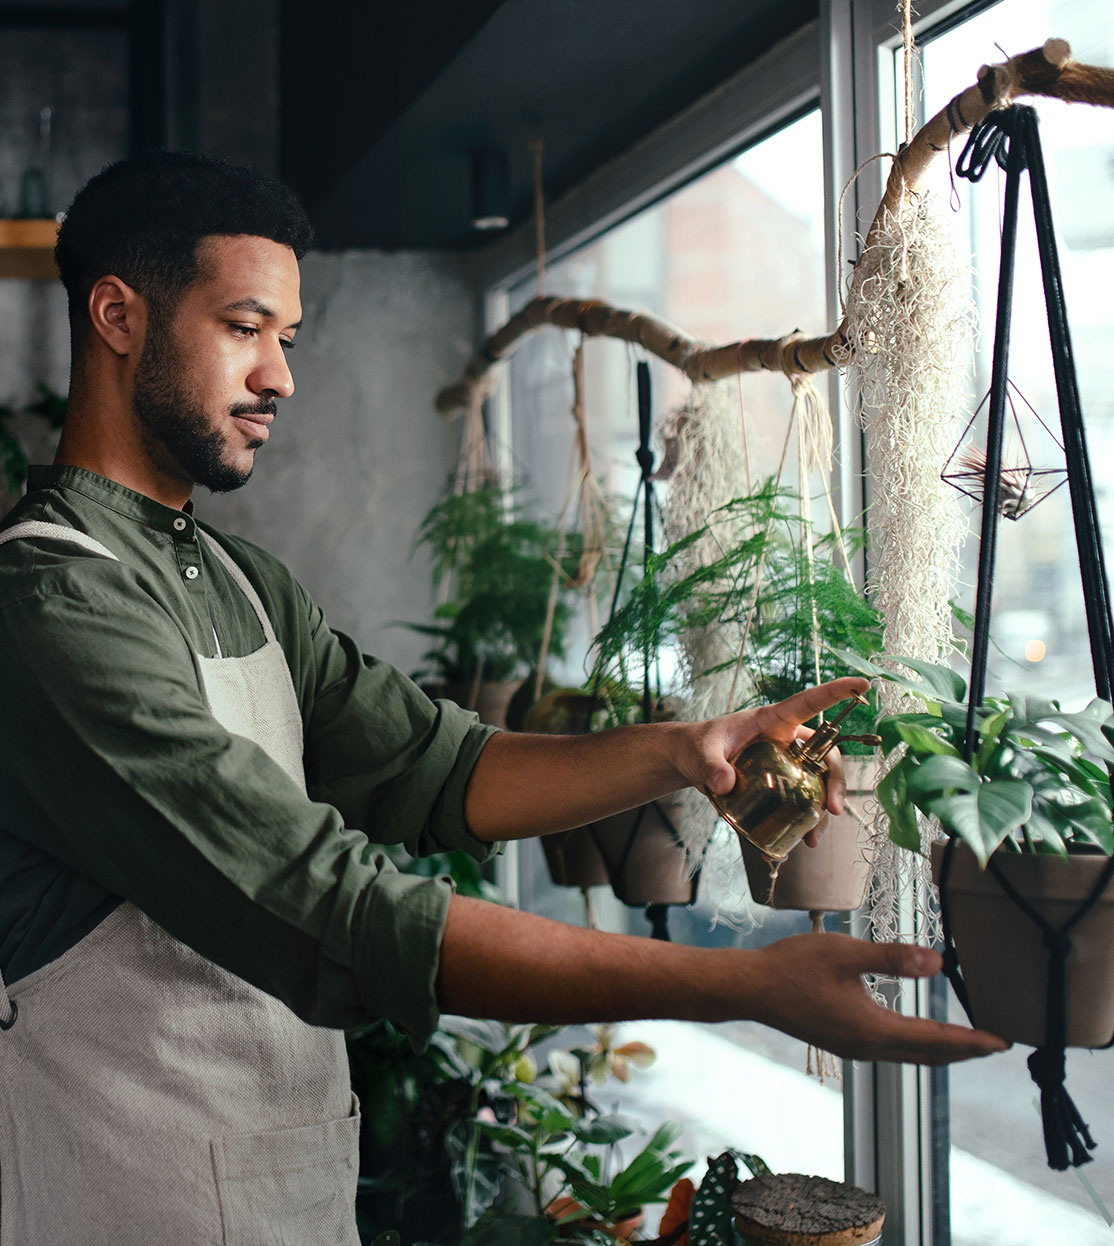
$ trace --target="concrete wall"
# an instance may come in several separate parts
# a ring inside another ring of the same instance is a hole
[[[200,516],[261,544],[282,557],[325,610],[332,625],[355,636],[366,649],[411,671],[426,644],[396,621],[428,619],[431,599],[428,563],[413,551],[413,535],[426,510],[440,497],[454,465],[459,428],[433,413],[435,390],[457,375],[474,342],[472,295],[456,259],[426,254],[353,252],[337,255],[311,255],[302,263],[304,323],[290,358],[297,391],[282,404],[269,441],[259,452],[253,481],[236,493],[211,498],[202,492],[195,498]]]
[[[281,556],[324,609],[332,625],[354,636],[365,649],[412,671],[426,644],[396,621],[429,619],[431,602],[428,562],[413,551],[413,535],[426,510],[441,496],[454,463],[460,428],[433,413],[434,392],[458,373],[473,344],[473,297],[456,259],[425,253],[354,253],[308,256],[302,265],[304,322],[290,359],[297,389],[293,397],[281,403],[270,441],[259,451],[255,476],[244,489],[220,497],[198,490],[195,500],[199,517],[242,535]],[[0,280],[0,402],[25,402],[41,378],[63,393],[68,386],[68,336],[63,289],[57,283]],[[24,418],[17,425],[33,461],[50,461],[53,441],[38,420]]]

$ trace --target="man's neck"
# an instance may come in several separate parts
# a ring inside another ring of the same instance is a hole
[[[97,422],[88,420],[79,413],[68,410],[54,460],[54,466],[71,466],[87,470],[144,495],[170,508],[182,509],[191,497],[193,486],[191,482],[177,478],[171,473],[159,470],[146,453],[139,453],[132,437],[122,436],[111,437],[90,427]]]

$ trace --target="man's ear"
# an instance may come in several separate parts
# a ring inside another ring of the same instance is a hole
[[[88,298],[88,311],[92,328],[112,352],[122,357],[132,355],[142,350],[147,324],[147,302],[134,289],[117,277],[108,274],[95,282]]]

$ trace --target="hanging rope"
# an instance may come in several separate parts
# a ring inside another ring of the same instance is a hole
[[[602,301],[538,296],[487,339],[467,364],[459,380],[438,392],[434,403],[439,414],[450,415],[468,406],[473,389],[484,386],[493,366],[508,355],[523,335],[547,325],[576,329],[589,336],[608,336],[636,343],[678,368],[693,382],[715,381],[745,371],[821,372],[846,365],[853,349],[843,324],[822,337],[808,338],[796,332],[777,339],[747,339],[716,346],[699,341],[673,325],[649,314],[616,308]],[[863,249],[870,249],[877,233],[889,230],[894,214],[921,188],[927,173],[955,134],[964,134],[995,109],[1007,106],[1019,95],[1041,95],[1105,106],[1114,106],[1114,70],[1080,64],[1070,59],[1070,46],[1062,39],[1050,39],[1041,47],[979,70],[976,83],[956,96],[915,134],[896,157]]]
[[[545,288],[546,243],[545,238],[545,208],[543,174],[543,142],[540,136],[536,136],[530,142],[533,158],[534,173],[533,177],[537,289],[538,297],[545,297]]]
[[[1114,672],[1114,627],[1060,271],[1035,112],[1027,106],[993,114],[974,132],[961,164],[973,181],[987,169],[991,152],[1007,170],[983,495],[979,561],[964,757],[969,761],[978,745],[976,713],[984,698],[998,527],[1010,329],[1020,187],[1023,171],[1029,174],[1077,544],[1097,694],[1109,702]],[[1071,932],[1083,921],[1114,879],[1114,857],[1110,858],[1088,897],[1068,920],[1056,928],[1016,889],[993,857],[986,868],[1011,901],[1037,926],[1048,954],[1044,1041],[1028,1059],[1029,1070],[1040,1091],[1042,1124],[1049,1166],[1057,1171],[1089,1162],[1095,1142],[1065,1086],[1065,1048],[1067,1044],[1066,964],[1072,949]],[[944,852],[939,891],[945,942],[945,970],[965,1010],[971,1015],[953,939],[948,884],[955,847],[954,836]]]
[[[902,28],[904,83],[904,97],[905,145],[911,144],[915,134],[914,106],[914,67],[915,49],[913,33],[913,12],[911,0],[902,0],[899,6],[901,12]]]
[[[610,522],[610,509],[592,469],[584,403],[584,343],[582,337],[574,352],[572,365],[573,399],[571,410],[575,426],[570,473],[570,482],[557,524],[557,549],[552,559],[553,572],[534,687],[534,701],[542,695],[554,621],[562,580],[582,590],[590,589],[597,569],[604,555]],[[581,553],[576,570],[570,577],[565,570],[568,536],[568,516],[574,509],[581,536]],[[586,597],[592,634],[596,632],[595,596],[587,591]]]

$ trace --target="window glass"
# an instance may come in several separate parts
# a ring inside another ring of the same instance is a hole
[[[1057,1174],[1046,1167],[1035,1089],[1024,1063],[1030,1048],[1016,1048],[1007,1054],[951,1069],[951,1239],[955,1246],[1007,1246],[1038,1241],[1107,1244],[1112,1233],[1095,1200],[1114,1208],[1114,1111],[1106,1054],[1069,1050],[1067,1085],[1101,1146],[1086,1169]],[[1036,98],[1040,128],[1100,517],[1107,539],[1114,539],[1114,496],[1105,479],[1105,466],[1114,450],[1114,386],[1108,362],[1114,331],[1114,307],[1108,294],[1114,274],[1114,112]],[[1095,694],[1066,485],[1016,522],[1000,523],[988,687],[1049,695],[1076,709]],[[1042,44],[1049,36],[1067,37],[1077,60],[1114,65],[1114,29],[1108,4],[1058,0],[1005,0],[924,45],[925,115],[933,115],[974,79],[978,66]],[[1027,179],[1022,188],[1009,375],[1024,401],[1015,400],[1021,429],[1033,467],[1063,468],[1063,458],[1052,436],[1060,431]],[[1000,213],[1005,177],[994,164],[978,186],[952,179],[943,160],[934,186],[964,258],[969,258],[980,331],[967,413],[973,412],[989,388],[998,274]],[[979,541],[974,530],[965,555],[965,604],[971,607]],[[1007,423],[1006,464],[1021,462],[1020,436]],[[984,445],[986,426],[979,421],[969,440]],[[962,150],[957,140],[950,155],[952,166]],[[1053,432],[1044,432],[1027,403]]]
[[[547,270],[547,294],[604,299],[618,307],[650,311],[709,343],[826,330],[823,224],[824,195],[820,113],[813,110]],[[606,1096],[628,1111],[642,1111],[650,1122],[670,1117],[686,1124],[689,1152],[700,1159],[729,1145],[762,1155],[776,1169],[802,1170],[843,1178],[843,1103],[838,1080],[822,1084],[806,1075],[806,1046],[752,1024],[700,1027],[659,1023],[624,1027],[624,1037],[648,1040],[660,1053],[656,1068]],[[573,438],[571,365],[578,335],[547,328],[528,337],[512,356],[508,374],[514,470],[527,495],[549,514],[560,514],[570,493]],[[641,353],[613,339],[588,339],[585,344],[585,411],[593,470],[605,492],[618,500],[617,516],[625,529],[638,483],[638,425],[634,370]],[[670,909],[671,937],[690,944],[756,946],[808,928],[808,915],[755,908],[745,916],[747,930],[713,923],[713,906],[704,886],[694,907]],[[785,377],[753,373],[742,378],[738,400],[747,415],[754,476],[776,472],[789,419],[792,398]],[[538,844],[521,845],[519,898],[523,908],[583,923],[586,905],[579,892],[551,885]],[[688,396],[689,384],[679,372],[651,357],[654,427]],[[594,919],[606,929],[650,933],[641,911],[620,905],[607,888],[595,887],[590,896]],[[553,672],[569,682],[582,682],[591,627],[585,622],[570,660]],[[537,289],[531,280],[509,291],[512,311],[525,304]],[[788,469],[784,482],[795,486],[795,471]],[[738,857],[733,834],[726,850]]]

